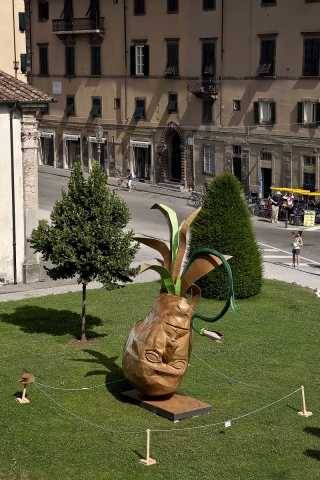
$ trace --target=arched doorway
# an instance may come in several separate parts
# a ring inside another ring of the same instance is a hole
[[[181,141],[180,136],[176,133],[175,133],[172,139],[172,144],[171,165],[171,180],[174,181],[180,182],[181,180]]]

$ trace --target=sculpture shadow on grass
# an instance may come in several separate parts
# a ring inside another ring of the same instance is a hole
[[[102,366],[103,369],[98,368],[87,372],[85,376],[86,377],[103,375],[105,378],[106,389],[116,398],[123,401],[125,400],[121,396],[121,392],[128,390],[132,390],[132,386],[124,377],[123,370],[116,362],[119,357],[118,356],[110,357],[97,351],[89,349],[82,350],[92,356],[92,358],[86,359],[73,359],[73,361],[79,362],[83,362],[88,363],[92,365]]]
[[[55,336],[63,336],[68,334],[78,338],[81,336],[81,313],[76,313],[72,311],[38,307],[39,306],[24,306],[17,307],[13,313],[1,315],[1,321],[19,327],[22,332],[29,334],[45,334]],[[86,330],[87,338],[96,338],[105,336],[94,332],[94,327],[101,326],[102,322],[100,318],[89,315],[86,315]]]

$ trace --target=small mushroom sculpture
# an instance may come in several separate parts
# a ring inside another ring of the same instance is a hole
[[[26,386],[29,384],[34,382],[35,380],[35,376],[27,371],[25,368],[22,376],[19,380],[19,383],[23,385],[24,385],[23,391],[22,398],[17,397],[16,400],[19,404],[29,403],[29,401],[26,397]]]

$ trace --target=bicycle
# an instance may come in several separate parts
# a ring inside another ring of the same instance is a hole
[[[118,190],[125,190],[130,191],[128,185],[128,181],[127,183],[123,177],[120,177],[119,181],[118,182]],[[136,191],[136,187],[132,182],[131,185],[131,191]]]
[[[188,199],[187,200],[187,204],[192,207],[197,208],[201,207],[203,203],[203,200],[205,196],[205,194],[200,193],[196,192],[192,192],[192,193]]]

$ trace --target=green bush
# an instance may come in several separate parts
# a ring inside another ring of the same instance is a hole
[[[235,298],[246,298],[254,296],[260,292],[262,281],[262,256],[256,239],[247,205],[241,188],[241,184],[235,176],[229,173],[225,173],[213,179],[208,188],[202,209],[191,225],[188,254],[189,258],[194,250],[205,247],[212,248],[223,254],[232,256],[229,262],[233,274]],[[228,291],[228,279],[225,269],[221,266],[197,281],[204,298],[226,299]]]

